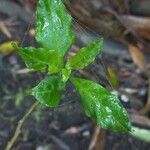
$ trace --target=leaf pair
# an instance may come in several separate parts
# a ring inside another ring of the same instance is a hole
[[[74,34],[72,31],[72,23],[71,16],[67,12],[64,5],[61,0],[39,0],[36,13],[37,20],[36,23],[36,38],[37,42],[41,45],[41,48],[35,48],[31,47],[23,48],[16,47],[19,53],[24,60],[27,66],[28,67],[38,71],[46,72],[47,71],[49,75],[46,79],[42,80],[38,85],[31,90],[31,95],[35,96],[38,101],[50,107],[55,107],[59,105],[62,93],[65,89],[66,83],[69,79],[71,81],[81,96],[81,101],[86,115],[96,120],[97,124],[104,128],[112,129],[114,131],[130,131],[131,127],[126,111],[120,103],[117,97],[113,95],[107,90],[103,87],[91,81],[83,79],[73,77],[70,73],[74,70],[79,70],[84,68],[95,60],[96,56],[100,53],[103,43],[103,39],[101,39],[88,45],[85,47],[80,49],[77,54],[69,59],[65,65],[64,57],[72,45],[74,41]]]
[[[40,71],[46,71],[46,67],[48,72],[50,74],[56,73],[55,74],[50,76],[50,75],[44,80],[39,83],[39,85],[32,89],[31,94],[31,95],[35,96],[37,100],[46,105],[50,107],[54,107],[58,106],[61,96],[63,90],[64,92],[66,83],[70,77],[72,70],[77,70],[82,69],[91,63],[95,58],[101,49],[103,43],[103,39],[100,40],[95,42],[94,42],[86,47],[82,48],[77,54],[69,59],[64,68],[64,62],[58,56],[56,52],[57,51],[50,50],[46,50],[42,48],[34,48],[30,47],[26,48],[20,48],[15,45],[15,46],[18,50],[19,53],[24,60],[27,66],[32,69]]]

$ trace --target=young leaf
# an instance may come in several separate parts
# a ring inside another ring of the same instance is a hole
[[[103,44],[103,39],[102,39],[100,40],[99,40],[88,45],[88,46],[81,49],[79,51],[76,55],[72,57],[68,60],[67,64],[70,65],[71,68],[75,70],[79,70],[82,69],[94,61],[97,55],[98,55],[102,48]]]
[[[36,40],[45,48],[57,50],[63,55],[64,55],[71,46],[74,40],[74,35],[72,31],[71,30],[72,26],[72,22],[71,17],[67,12],[65,7],[61,0],[39,0],[39,2],[37,8],[36,17],[37,15],[36,30]]]
[[[63,82],[67,82],[70,77],[71,73],[71,69],[69,68],[65,68],[63,69],[62,70],[62,78]]]
[[[49,73],[56,73],[60,71],[62,69],[63,65],[63,59],[61,55],[60,55],[58,51],[52,50],[48,50],[41,48],[35,48],[31,47],[23,48],[17,47],[19,53],[24,60],[27,66],[28,67],[35,70],[45,71],[47,68]]]
[[[54,107],[58,106],[59,102],[60,104],[60,100],[63,90],[64,92],[65,87],[65,83],[63,81],[62,83],[62,78],[58,76],[50,76],[40,82],[38,85],[31,90],[31,95],[35,96],[36,99],[43,104],[45,104],[45,105],[50,107]]]
[[[95,119],[96,119],[97,124],[106,129],[110,129],[114,131],[124,131],[126,132],[131,130],[131,127],[126,110],[123,107],[120,103],[118,99],[115,95],[113,95],[103,87],[91,81],[83,79],[77,78],[71,78],[71,80],[79,92],[81,96],[81,101],[85,112],[87,116],[92,118]]]

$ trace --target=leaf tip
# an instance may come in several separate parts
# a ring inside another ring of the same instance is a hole
[[[98,43],[100,47],[101,48],[102,48],[104,44],[104,40],[105,41],[103,37],[102,37],[95,42]]]
[[[16,41],[12,41],[14,42],[11,42],[12,47],[15,47],[13,48],[18,49],[18,42]]]

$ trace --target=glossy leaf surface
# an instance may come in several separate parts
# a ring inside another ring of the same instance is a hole
[[[51,107],[55,107],[59,105],[62,94],[63,90],[64,92],[65,87],[65,83],[63,82],[62,81],[61,77],[57,76],[50,76],[40,82],[36,87],[32,89],[31,95],[33,95],[38,101],[47,106]]]
[[[77,51],[77,54],[69,59],[67,63],[69,65],[70,65],[71,68],[75,70],[79,70],[82,69],[93,62],[98,54],[99,54],[102,49],[103,43],[103,39],[99,40],[90,44],[87,46],[80,49],[78,53]]]
[[[47,68],[49,73],[56,73],[60,71],[63,66],[63,59],[57,51],[53,50],[47,50],[42,48],[38,48],[28,47],[26,48],[17,48],[19,53],[24,60],[27,66],[28,67],[35,70],[45,71]]]
[[[87,116],[92,118],[96,120],[97,124],[106,129],[110,129],[114,131],[124,131],[124,132],[132,130],[131,129],[131,127],[126,110],[123,107],[120,103],[118,99],[115,95],[113,95],[107,90],[103,87],[99,85],[98,84],[88,80],[77,78],[71,78],[71,80],[76,88],[79,92],[81,97],[81,101],[85,112]]]
[[[68,51],[72,44],[74,40],[74,35],[72,31],[71,32],[72,26],[72,22],[71,17],[66,10],[65,6],[64,5],[61,0],[39,0],[39,2],[37,8],[36,17],[37,15],[36,30],[36,39],[44,48],[53,49],[59,51],[63,55]]]

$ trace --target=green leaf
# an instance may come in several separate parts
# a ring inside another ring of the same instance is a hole
[[[35,48],[31,47],[23,48],[17,47],[19,53],[24,60],[27,66],[28,67],[35,70],[45,71],[47,68],[49,73],[56,73],[60,71],[62,69],[63,65],[63,59],[61,55],[57,51],[53,50],[48,50],[41,48]]]
[[[62,78],[63,82],[67,82],[70,77],[71,73],[71,69],[67,68],[63,68],[62,71]]]
[[[64,92],[65,86],[65,84],[66,83],[62,82],[62,78],[59,76],[50,76],[40,82],[37,86],[32,89],[31,94],[31,95],[35,96],[36,99],[43,104],[45,104],[47,106],[51,107],[55,107],[59,105],[62,94],[63,90]]]
[[[114,131],[124,131],[126,132],[131,130],[131,127],[126,110],[123,107],[116,96],[111,94],[110,92],[103,87],[91,81],[83,79],[77,78],[71,78],[71,80],[79,92],[81,96],[81,101],[85,112],[87,116],[92,118],[96,120],[97,124],[106,129],[110,129]]]
[[[61,0],[39,0],[36,13],[37,18],[36,27],[36,39],[44,48],[53,49],[59,51],[63,55],[69,50],[74,40],[74,35],[72,31],[71,32],[72,26],[72,21],[71,17],[66,10],[65,6],[64,5]]]
[[[99,40],[88,45],[87,47],[81,48],[77,54],[69,59],[67,63],[69,65],[70,65],[71,68],[75,70],[79,70],[82,69],[94,61],[96,57],[100,52],[102,48],[103,44],[103,39]]]

